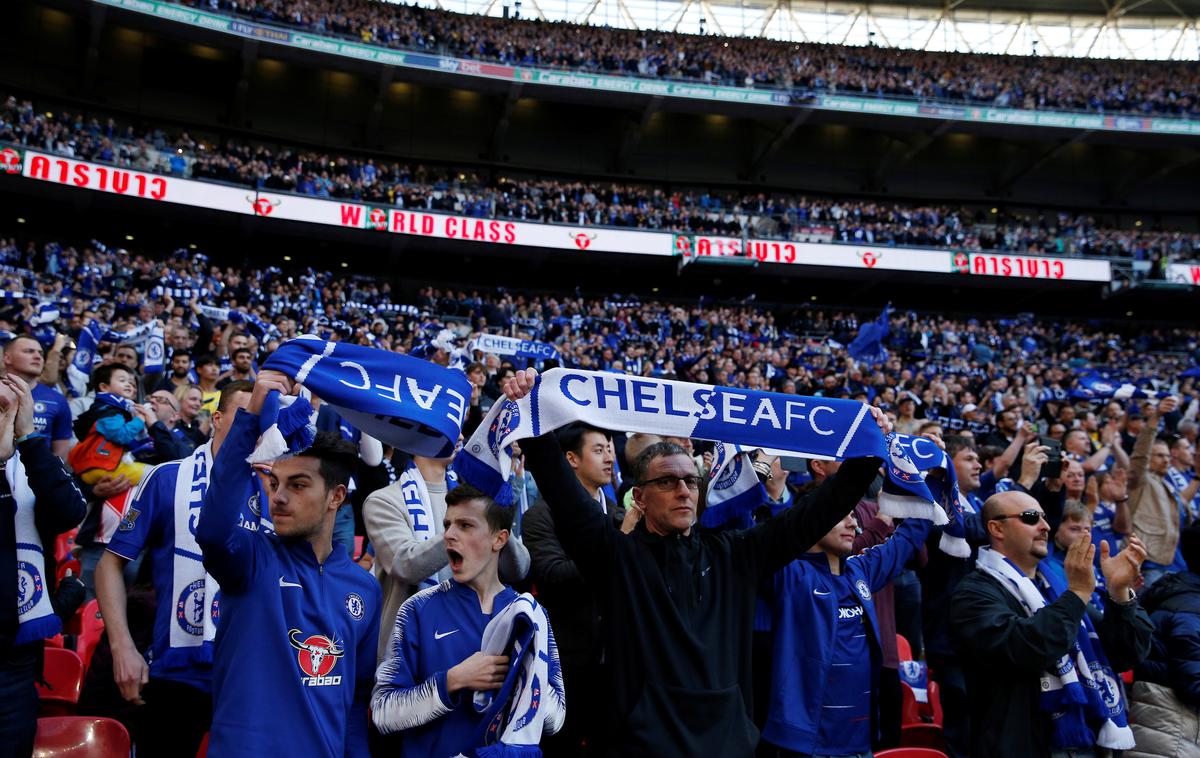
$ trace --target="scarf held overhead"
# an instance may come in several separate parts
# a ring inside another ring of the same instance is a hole
[[[497,402],[465,447],[457,462],[460,474],[485,491],[495,494],[503,502],[512,502],[507,483],[511,470],[510,444],[514,441],[539,436],[577,420],[605,429],[701,439],[798,456],[830,460],[873,456],[887,461],[888,484],[903,498],[907,511],[897,515],[926,518],[937,524],[946,524],[946,513],[937,507],[918,465],[908,458],[905,448],[886,439],[863,402],[782,394],[580,370],[554,369],[539,375],[530,394],[518,402]]]
[[[308,334],[283,343],[263,364],[263,369],[280,371],[307,388],[357,429],[384,443],[413,454],[438,458],[450,457],[457,443],[472,390],[465,374],[401,354],[352,344],[324,340]]]

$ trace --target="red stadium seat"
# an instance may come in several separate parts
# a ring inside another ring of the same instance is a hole
[[[878,758],[947,758],[946,754],[939,750],[929,748],[913,747],[900,747],[873,753]]]
[[[76,577],[80,577],[82,570],[80,562],[76,559],[72,558],[65,560],[60,560],[57,570],[57,577],[60,584],[69,570],[72,576]]]
[[[74,557],[73,554],[78,528],[76,528],[61,534],[56,538],[55,549],[55,556],[57,561],[61,563]]]
[[[39,719],[32,758],[128,758],[131,744],[129,734],[121,723],[112,719],[88,717],[51,717]]]
[[[941,726],[929,723],[918,723],[914,724],[902,724],[901,743],[902,747],[917,748],[931,748],[938,751],[943,750],[946,746],[943,730]]]
[[[206,758],[207,754],[210,733],[206,732],[198,749],[195,758]]]
[[[1131,686],[1134,682],[1134,674],[1133,670],[1129,670],[1121,673],[1121,677],[1126,686]]]
[[[104,632],[105,626],[97,600],[92,599],[81,607],[78,613],[79,628],[77,632],[76,651],[83,662],[85,669],[90,666],[90,660]]]
[[[903,635],[897,634],[897,640],[898,658],[902,661],[914,660],[910,643]]]
[[[357,535],[355,538],[354,554],[353,559],[357,560],[361,558],[363,554],[365,541],[365,537],[361,535]]]
[[[43,641],[47,648],[63,648],[65,644],[63,635],[60,633]]]
[[[55,716],[73,714],[82,689],[84,669],[83,662],[75,652],[61,648],[45,648],[44,653],[43,678],[46,684],[37,684],[40,701],[40,713],[45,716]]]

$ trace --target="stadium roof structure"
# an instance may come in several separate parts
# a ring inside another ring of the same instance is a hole
[[[503,15],[606,26],[732,36],[756,36],[791,41],[998,54],[1183,61],[1200,61],[1200,0],[915,0],[883,2],[855,2],[847,0],[416,0],[417,4],[458,12]]]

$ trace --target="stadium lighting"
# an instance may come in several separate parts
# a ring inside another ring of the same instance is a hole
[[[132,235],[126,234],[125,236],[125,240],[129,241],[133,241],[134,237]]]
[[[291,261],[292,259],[293,258],[289,255],[284,255],[283,258],[284,261]]]
[[[24,224],[26,220],[22,217],[18,217],[15,221],[19,224]]]

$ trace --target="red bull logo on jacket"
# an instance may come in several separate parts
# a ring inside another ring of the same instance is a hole
[[[323,635],[304,635],[298,628],[289,631],[289,642],[298,651],[297,660],[303,675],[300,680],[304,686],[336,686],[342,683],[342,675],[331,675],[338,661],[345,654],[344,646]]]

